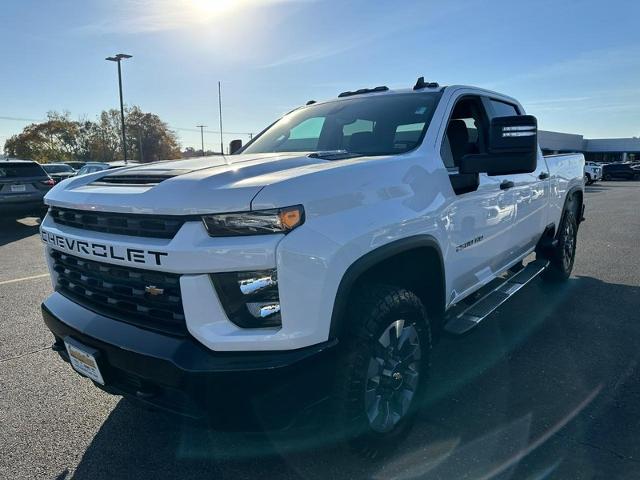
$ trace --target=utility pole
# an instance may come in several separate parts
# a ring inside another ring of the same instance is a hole
[[[124,161],[127,165],[127,152],[126,139],[125,122],[123,102],[122,84],[121,71],[121,61],[132,57],[132,55],[124,54],[121,53],[114,56],[105,58],[109,61],[117,62],[118,68],[119,95],[120,99],[121,122],[122,134],[122,140]]]
[[[220,138],[221,154],[224,155],[223,129],[222,116],[221,95],[221,83],[222,82],[218,81],[219,111],[220,134]]]
[[[204,125],[199,125],[196,127],[200,128],[201,134],[201,140],[202,156],[205,156],[204,144],[203,129],[207,127]]]

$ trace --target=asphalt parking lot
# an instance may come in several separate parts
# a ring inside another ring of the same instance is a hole
[[[444,337],[435,349],[430,395],[415,429],[394,455],[382,462],[362,461],[343,449],[317,441],[313,447],[295,448],[303,442],[281,434],[252,435],[214,432],[160,413],[143,409],[126,400],[100,392],[89,381],[78,376],[49,349],[51,337],[41,321],[38,304],[51,291],[34,218],[0,224],[0,478],[24,479],[183,478],[378,478],[638,478],[640,469],[640,219],[640,182],[613,181],[587,187],[587,221],[581,226],[574,274],[568,283],[553,287],[537,279],[473,332],[461,338]]]

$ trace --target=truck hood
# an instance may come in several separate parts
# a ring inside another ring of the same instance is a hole
[[[338,163],[316,158],[310,158],[303,153],[280,154],[264,154],[202,157],[195,159],[158,162],[103,171],[69,179],[58,184],[45,196],[45,203],[54,206],[97,211],[174,215],[185,215],[250,210],[252,200],[263,187],[273,182],[308,173],[317,169],[329,168]]]

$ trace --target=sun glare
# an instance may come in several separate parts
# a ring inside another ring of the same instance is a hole
[[[235,8],[241,6],[244,0],[185,0],[191,9],[193,14],[205,17],[207,19],[226,13]]]

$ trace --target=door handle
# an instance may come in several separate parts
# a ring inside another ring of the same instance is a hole
[[[549,178],[549,174],[546,172],[541,172],[538,177],[541,181],[542,180]]]
[[[502,190],[506,190],[513,187],[515,185],[513,181],[505,180],[500,185],[500,189]]]

